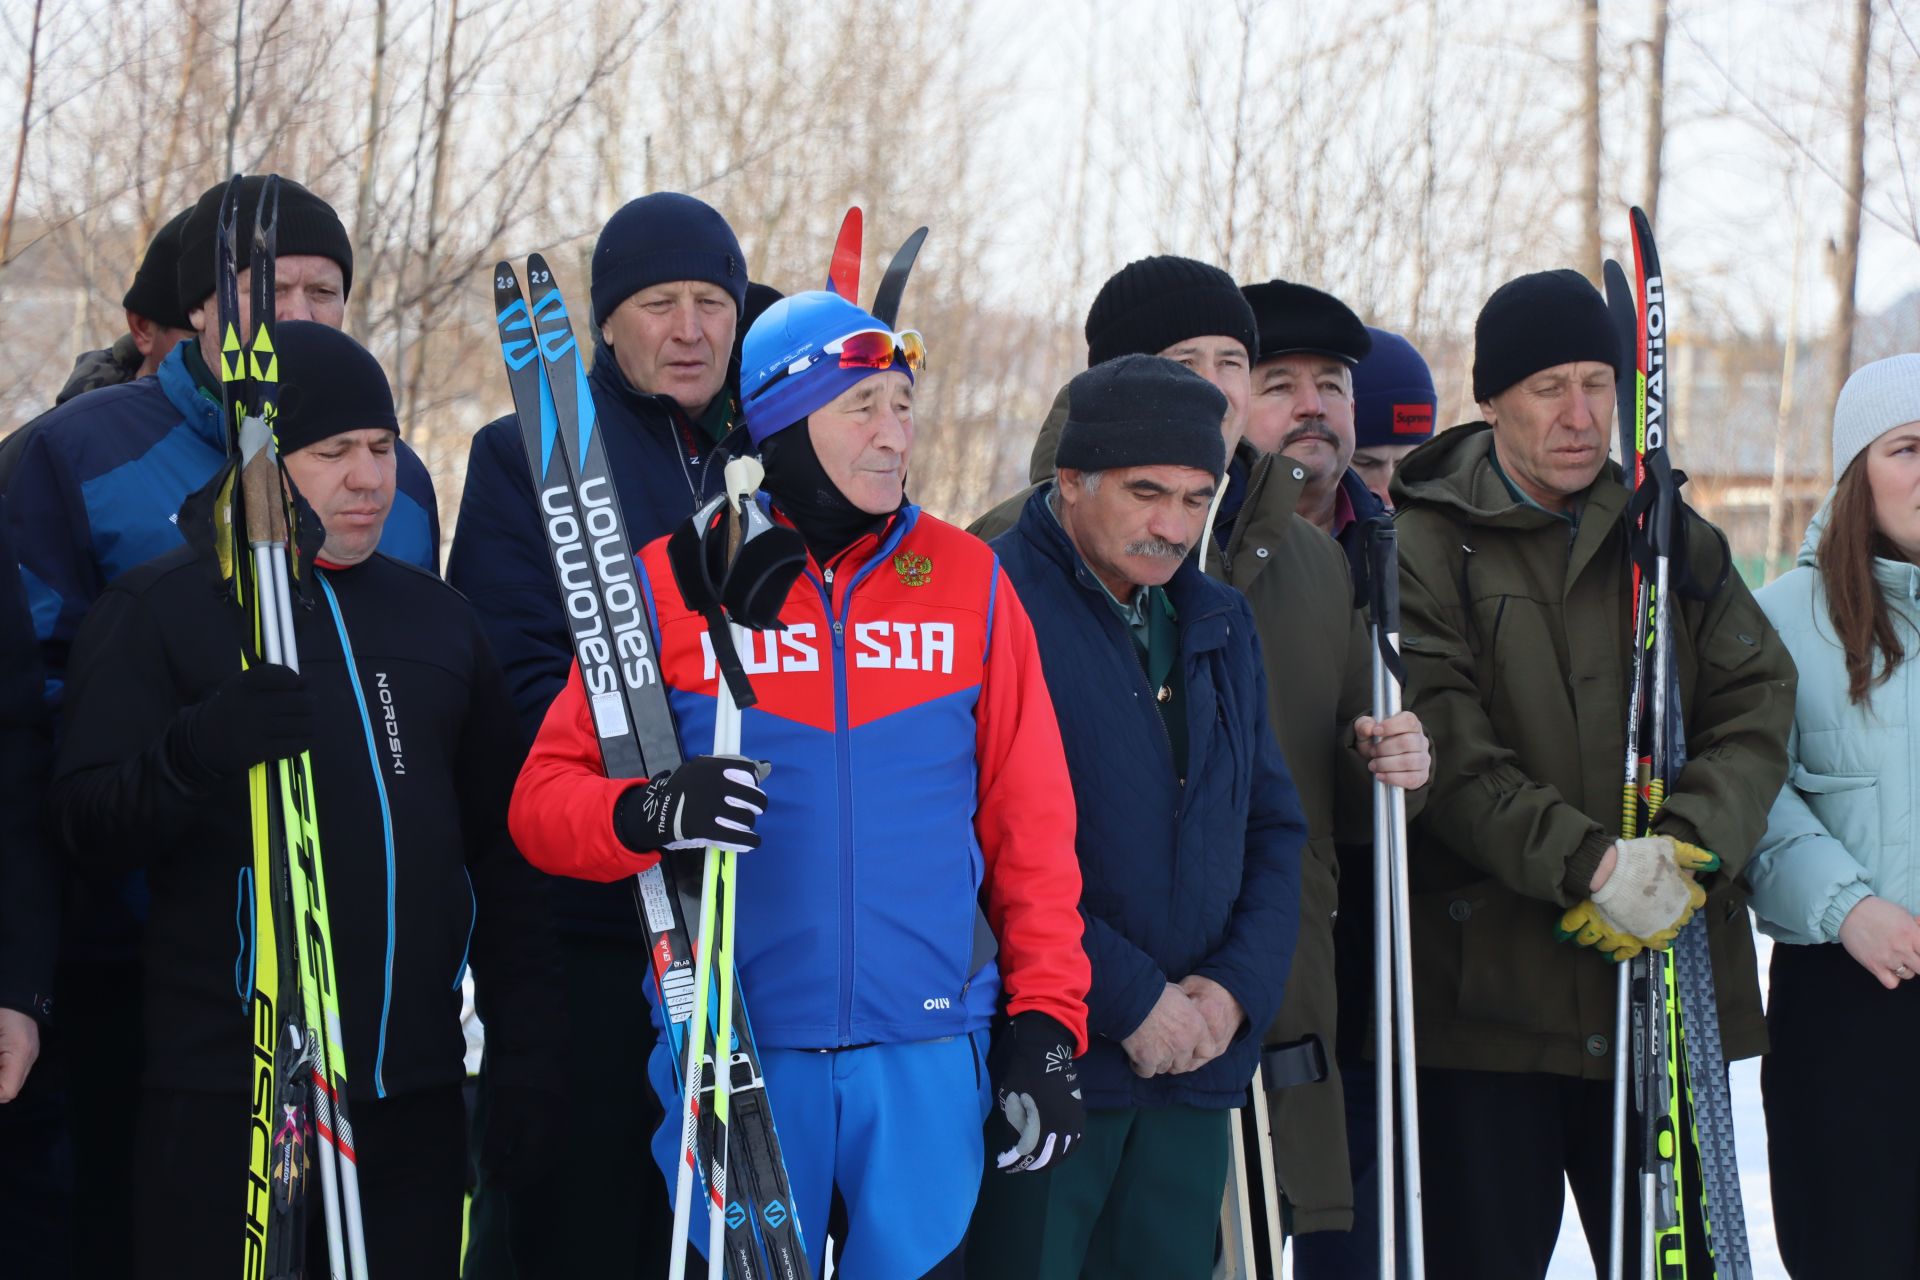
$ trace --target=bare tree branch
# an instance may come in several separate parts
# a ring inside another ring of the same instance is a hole
[[[9,252],[24,163],[30,135],[32,104],[37,64],[38,47],[44,0],[35,0],[29,41],[20,127],[8,198],[4,216],[0,218],[0,267],[10,260]]]

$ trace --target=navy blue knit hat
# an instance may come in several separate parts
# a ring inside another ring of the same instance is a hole
[[[1371,351],[1352,369],[1356,448],[1422,443],[1433,435],[1437,406],[1437,396],[1428,364],[1412,344],[1398,334],[1370,326]]]
[[[737,315],[743,312],[748,281],[745,258],[733,230],[719,212],[697,198],[674,192],[657,192],[628,202],[607,221],[596,243],[591,263],[591,297],[594,325],[601,325],[615,308],[638,291],[663,282],[692,280],[710,283],[727,291],[735,301]]]
[[[1225,471],[1226,453],[1221,424],[1229,406],[1223,393],[1200,375],[1173,360],[1155,355],[1129,353],[1098,363],[1074,377],[1068,385],[1069,406],[1054,458],[1056,467],[1094,472],[1129,467],[1175,465],[1206,471],[1218,480]]]

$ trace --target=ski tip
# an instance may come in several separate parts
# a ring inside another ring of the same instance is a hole
[[[838,296],[857,305],[859,281],[863,251],[863,213],[859,205],[852,205],[845,213],[837,236],[830,264],[827,288]]]

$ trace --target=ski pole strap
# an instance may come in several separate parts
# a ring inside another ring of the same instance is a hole
[[[736,706],[742,709],[755,705],[757,700],[734,642],[731,626],[721,609],[717,606],[701,611],[707,623],[717,665],[731,692]]]
[[[1366,588],[1369,611],[1382,661],[1397,683],[1404,686],[1406,682],[1405,668],[1398,651],[1390,641],[1400,630],[1398,575],[1397,532],[1390,519],[1382,517],[1368,520],[1363,527],[1366,571]]]
[[[1275,1090],[1321,1082],[1328,1078],[1329,1068],[1324,1046],[1317,1034],[1310,1034],[1298,1040],[1264,1047],[1259,1061],[1266,1089]]]
[[[1646,482],[1630,493],[1626,514],[1632,558],[1647,575],[1652,575],[1657,558],[1664,553],[1669,561],[1669,587],[1675,594],[1702,601],[1716,597],[1729,581],[1732,559],[1725,535],[1709,523],[1707,527],[1721,544],[1722,553],[1719,571],[1711,584],[1703,586],[1693,573],[1689,551],[1690,509],[1678,496],[1689,476],[1666,463],[1663,452],[1649,455]]]

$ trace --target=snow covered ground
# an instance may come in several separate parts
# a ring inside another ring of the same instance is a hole
[[[1766,1137],[1760,1092],[1758,1059],[1733,1064],[1731,1075],[1737,1147],[1741,1170],[1743,1196],[1756,1280],[1788,1280],[1780,1260],[1775,1239],[1768,1173]],[[1595,1273],[1574,1203],[1569,1193],[1562,1222],[1562,1230],[1548,1280],[1592,1280]],[[1771,940],[1757,934],[1762,991],[1765,992],[1772,947]]]

